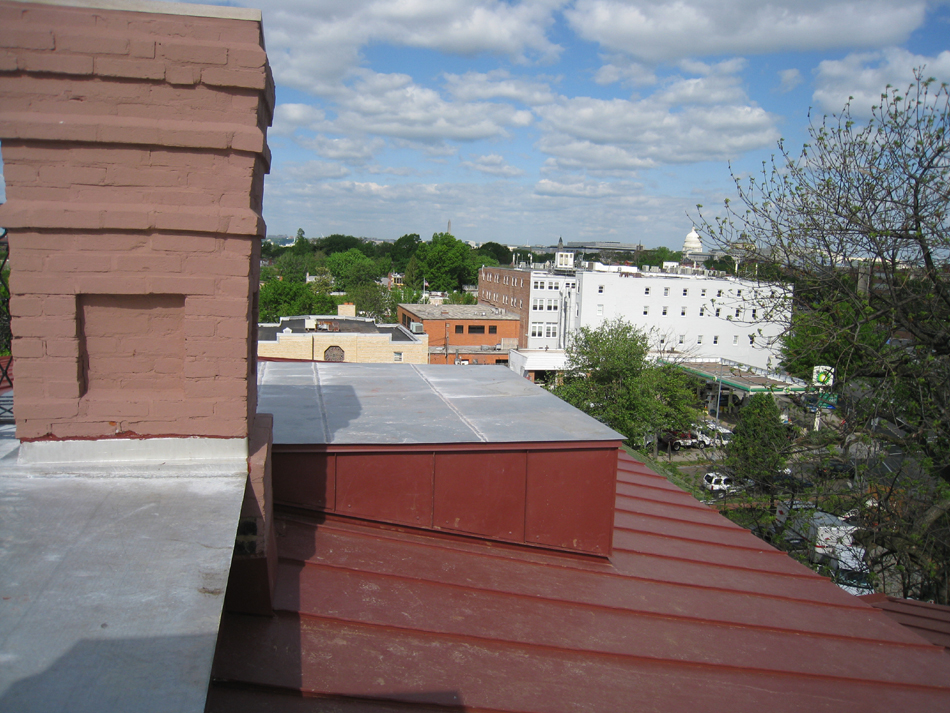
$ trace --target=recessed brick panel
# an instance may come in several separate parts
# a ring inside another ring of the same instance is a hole
[[[181,390],[183,386],[184,336],[183,326],[185,297],[181,295],[154,295],[80,295],[78,314],[81,331],[80,336],[85,392],[92,395],[99,391],[147,389],[157,391]]]

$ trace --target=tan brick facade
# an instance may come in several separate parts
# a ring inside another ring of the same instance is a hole
[[[276,358],[326,361],[326,349],[338,346],[344,353],[344,361],[350,363],[384,363],[401,362],[419,364],[428,364],[428,336],[423,334],[418,342],[393,342],[387,334],[325,333],[313,333],[309,334],[278,334],[276,342],[258,342],[258,356],[264,358]]]
[[[23,440],[177,435],[245,438],[256,407],[254,343],[260,240],[265,231],[261,213],[264,175],[269,168],[266,135],[273,109],[273,89],[258,21],[0,2],[0,123],[7,201],[0,209],[0,224],[10,229],[13,352],[17,367],[16,406],[17,436]]]

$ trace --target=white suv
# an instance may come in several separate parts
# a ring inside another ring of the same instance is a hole
[[[711,472],[704,475],[701,484],[704,489],[708,490],[718,497],[722,497],[734,489],[733,481],[731,476],[720,473]]]

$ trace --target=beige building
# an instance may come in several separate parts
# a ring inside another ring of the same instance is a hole
[[[400,325],[379,325],[369,318],[334,316],[296,316],[281,318],[278,324],[259,324],[258,329],[258,358],[264,358],[359,363],[378,363],[401,362],[420,364],[428,363],[428,335],[414,334]]]

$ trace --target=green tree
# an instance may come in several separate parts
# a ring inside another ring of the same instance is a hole
[[[510,249],[496,242],[487,242],[480,246],[477,252],[481,254],[486,255],[494,259],[498,265],[510,265],[512,260],[512,254]]]
[[[629,323],[619,319],[606,322],[596,329],[582,328],[573,334],[566,351],[567,365],[562,384],[554,388],[554,393],[581,410],[597,418],[624,435],[633,447],[642,447],[645,436],[669,429],[686,430],[698,419],[698,413],[691,405],[694,399],[689,377],[673,366],[649,361],[649,336]]]
[[[374,282],[379,276],[378,268],[376,262],[354,247],[344,252],[337,252],[327,256],[326,265],[332,274],[337,288],[344,291],[348,291],[356,286]]]
[[[395,241],[390,255],[392,262],[392,268],[394,272],[404,273],[410,260],[415,253],[421,243],[421,237],[417,234],[406,234]]]
[[[259,322],[277,322],[281,316],[292,316],[312,314],[336,314],[336,308],[335,303],[330,296],[325,293],[318,293],[305,283],[274,280],[266,283],[261,287],[259,297]]]
[[[374,283],[362,283],[348,290],[347,295],[354,303],[358,312],[370,317],[376,321],[389,321],[390,308],[389,291],[381,285]]]
[[[419,261],[414,254],[410,259],[405,270],[403,282],[408,287],[414,290],[423,290],[423,282],[424,278]]]
[[[734,245],[760,264],[769,264],[794,285],[792,332],[785,338],[785,361],[800,373],[809,365],[826,360],[841,371],[834,388],[847,399],[844,423],[824,430],[838,438],[830,447],[846,455],[858,444],[889,454],[880,466],[868,459],[865,493],[856,506],[866,526],[868,554],[883,566],[905,568],[907,579],[946,603],[948,574],[934,562],[950,562],[947,522],[950,509],[950,322],[950,91],[919,72],[906,92],[888,86],[866,122],[852,115],[850,104],[839,114],[811,123],[809,144],[796,156],[779,143],[779,152],[756,176],[734,178],[739,200],[727,202],[722,217],[702,223],[700,229],[727,253]],[[882,515],[867,503],[900,502],[899,526],[881,530]],[[899,469],[906,477],[890,488],[886,480]],[[922,504],[919,508],[904,507],[909,500]]]
[[[430,242],[421,244],[415,254],[422,275],[428,283],[430,290],[447,292],[460,289],[465,285],[475,284],[477,277],[477,268],[472,249],[466,244],[447,233],[435,233]]]
[[[274,267],[283,281],[290,282],[305,283],[307,274],[315,274],[321,266],[321,256],[310,252],[300,252],[292,248],[285,251],[275,260]]]
[[[782,422],[780,412],[773,395],[765,393],[757,393],[741,408],[733,436],[725,450],[725,464],[730,467],[738,480],[749,480],[754,482],[773,497],[776,492],[775,480],[785,467],[789,450],[788,431]]]

